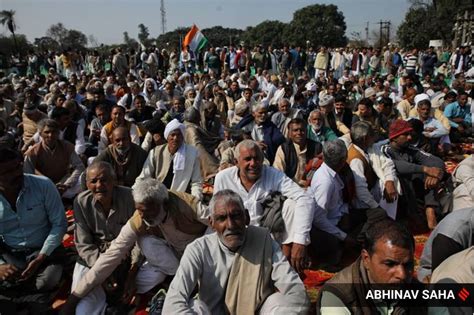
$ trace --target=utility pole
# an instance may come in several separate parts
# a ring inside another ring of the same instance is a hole
[[[161,6],[160,10],[161,14],[162,33],[163,35],[166,31],[166,12],[164,2],[164,0],[161,0]]]
[[[390,35],[391,21],[384,21],[380,20],[380,22],[378,22],[380,30],[379,33],[379,41],[378,45],[380,49],[381,48],[390,41]]]
[[[385,24],[386,22],[387,36],[387,43],[391,42],[390,41],[390,35],[391,21],[386,21]]]

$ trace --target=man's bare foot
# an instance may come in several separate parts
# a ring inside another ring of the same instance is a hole
[[[432,230],[436,227],[437,223],[436,212],[435,214],[435,209],[431,207],[427,207],[425,211],[426,215],[427,223],[429,229]]]

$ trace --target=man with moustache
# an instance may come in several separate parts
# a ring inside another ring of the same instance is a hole
[[[166,125],[164,135],[167,140],[167,143],[154,148],[149,152],[148,157],[144,164],[142,172],[136,180],[136,183],[146,178],[155,178],[159,180],[169,189],[181,192],[187,192],[200,199],[202,198],[202,180],[200,164],[200,159],[197,148],[184,143],[185,130],[185,126],[176,119],[174,119]]]
[[[0,311],[12,314],[17,314],[19,304],[28,305],[32,313],[45,310],[50,304],[49,297],[52,291],[60,282],[63,268],[61,261],[61,242],[67,228],[67,224],[63,205],[55,185],[46,177],[27,174],[23,174],[23,160],[20,152],[7,148],[0,148],[0,298]]]
[[[282,253],[278,244],[272,238],[267,229],[253,226],[249,226],[250,218],[239,195],[231,190],[225,189],[214,194],[209,206],[211,213],[209,221],[215,232],[198,239],[187,246],[165,300],[163,314],[178,314],[198,312],[202,314],[268,314],[279,313],[304,314],[308,311],[309,303],[303,284]],[[198,288],[199,298],[193,299],[193,292]]]
[[[288,123],[289,138],[278,148],[273,166],[283,172],[301,186],[304,187],[307,181],[303,178],[305,171],[305,167],[308,162],[322,152],[322,144],[307,138],[306,133],[306,122],[300,118],[294,118]]]
[[[72,291],[76,287],[85,274],[93,267],[98,259],[107,249],[120,232],[121,228],[133,214],[134,204],[130,188],[116,185],[116,175],[111,165],[107,162],[99,161],[90,165],[86,171],[86,180],[87,190],[79,194],[73,204],[75,225],[74,236],[75,245],[78,252],[78,257],[73,274]],[[107,305],[106,301],[107,293],[111,296],[113,287],[117,292],[123,289],[124,284],[118,276],[110,276],[107,282],[107,286],[110,292],[105,292],[101,286],[96,287],[87,294],[77,306],[76,314],[101,314],[105,309]],[[132,261],[128,260],[124,261],[121,267],[122,272],[127,272],[139,259],[136,251]]]
[[[244,140],[236,146],[235,153],[237,165],[219,172],[215,179],[214,192],[227,189],[237,192],[244,202],[250,214],[250,225],[264,226],[268,227],[282,247],[283,252],[290,261],[291,265],[299,272],[303,272],[305,260],[305,250],[310,241],[310,232],[313,219],[314,203],[313,199],[297,184],[282,172],[272,167],[263,164],[264,158],[262,150],[257,142],[250,140]],[[270,210],[264,206],[265,201],[279,199],[279,195],[284,198],[279,208]]]
[[[99,152],[104,151],[111,142],[112,134],[113,130],[119,127],[125,127],[129,131],[130,137],[132,142],[138,145],[140,144],[140,133],[138,128],[136,124],[130,122],[125,120],[126,111],[124,107],[117,105],[112,108],[111,115],[111,121],[106,124],[101,130],[100,136],[100,140],[98,146]]]
[[[426,309],[419,307],[404,308],[396,303],[399,301],[389,301],[366,298],[369,291],[376,289],[383,289],[384,285],[391,285],[389,289],[401,289],[405,284],[417,282],[413,278],[415,241],[413,237],[404,226],[394,221],[387,219],[374,224],[366,231],[366,239],[360,256],[355,262],[338,273],[322,287],[316,306],[319,314],[394,314],[426,314]]]
[[[111,275],[130,252],[136,243],[145,259],[141,265],[133,264],[128,272],[125,290],[121,298],[122,302],[128,303],[136,293],[146,293],[164,280],[167,275],[174,275],[178,267],[180,259],[187,245],[204,234],[207,228],[207,212],[198,199],[186,193],[170,191],[157,179],[147,178],[136,184],[133,193],[134,205],[129,205],[128,209],[136,209],[132,217],[126,222],[118,235],[105,252],[101,254],[95,262],[94,266],[77,281],[65,305],[62,310],[62,314],[74,314],[74,311],[94,291],[101,288],[101,284]]]
[[[112,133],[112,144],[110,145],[96,157],[94,161],[103,161],[111,164],[117,176],[117,184],[129,187],[131,187],[142,170],[143,165],[147,157],[147,152],[136,144],[131,142],[130,136],[128,130],[123,127],[117,127]]]
[[[314,109],[316,110],[311,111],[308,117],[307,134],[307,138],[315,142],[323,144],[327,141],[332,141],[337,139],[337,136],[334,131],[330,128],[325,126],[325,122],[326,118],[325,114],[319,109]]]

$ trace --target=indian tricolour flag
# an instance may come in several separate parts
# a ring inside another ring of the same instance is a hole
[[[183,48],[189,45],[191,50],[194,52],[201,50],[207,43],[208,42],[207,40],[202,33],[197,27],[196,25],[193,25],[190,31],[189,31],[185,37],[183,44]]]

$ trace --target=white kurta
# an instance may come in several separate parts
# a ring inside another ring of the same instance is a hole
[[[245,189],[240,180],[237,166],[226,169],[218,173],[215,179],[214,192],[225,189],[229,189],[237,193],[242,199],[246,208],[249,212],[251,221],[250,224],[258,226],[261,217],[263,213],[261,202],[272,192],[279,191],[281,194],[289,199],[284,205],[282,212],[285,224],[286,236],[281,242],[284,244],[293,242],[306,245],[310,243],[310,238],[309,234],[311,229],[313,219],[314,207],[314,202],[311,196],[304,191],[300,186],[282,172],[272,167],[264,165],[261,176],[249,191]]]

